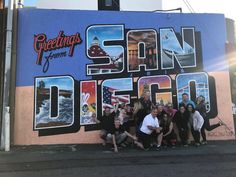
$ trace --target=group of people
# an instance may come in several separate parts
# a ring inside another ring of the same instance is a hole
[[[100,137],[102,138],[103,144],[109,143],[113,144],[115,152],[118,152],[118,146],[126,147],[128,136],[135,145],[142,149],[147,150],[153,147],[159,150],[163,146],[175,146],[178,142],[184,146],[188,146],[190,143],[190,134],[192,134],[195,146],[200,146],[200,144],[207,144],[205,130],[210,131],[224,124],[220,120],[218,124],[210,125],[209,120],[207,117],[206,110],[205,98],[202,96],[197,97],[196,102],[189,99],[189,95],[186,93],[182,93],[182,102],[178,105],[178,110],[174,109],[172,104],[162,105],[160,104],[154,105],[150,99],[150,92],[146,91],[138,101],[134,102],[133,108],[129,104],[119,105],[114,105],[114,110],[106,106],[102,117],[98,118],[98,123],[100,123],[101,127]],[[202,141],[200,141],[202,135]]]

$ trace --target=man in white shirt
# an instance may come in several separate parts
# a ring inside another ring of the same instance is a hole
[[[139,132],[139,137],[141,141],[142,142],[145,149],[149,149],[152,142],[152,139],[153,137],[156,142],[157,140],[157,150],[160,148],[162,140],[163,132],[162,134],[162,129],[159,125],[159,124],[158,120],[156,116],[157,116],[158,110],[156,107],[153,107],[151,111],[151,113],[146,116],[145,117],[143,121],[142,125]]]

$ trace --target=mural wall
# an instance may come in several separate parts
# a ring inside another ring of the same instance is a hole
[[[96,118],[102,115],[105,107],[114,108],[114,104],[132,104],[147,90],[151,92],[152,103],[161,104],[173,103],[175,109],[182,100],[181,93],[188,93],[193,101],[202,94],[206,99],[207,113],[211,123],[216,123],[221,119],[227,124],[229,128],[221,127],[208,133],[208,139],[233,139],[234,128],[231,105],[230,84],[228,67],[225,55],[225,20],[223,15],[197,14],[169,14],[147,13],[121,12],[75,11],[26,9],[19,9],[17,64],[16,106],[14,132],[14,144],[48,144],[71,143],[95,143],[100,142],[99,134],[99,126],[96,122]]]

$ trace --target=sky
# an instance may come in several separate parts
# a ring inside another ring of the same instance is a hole
[[[18,0],[18,3],[20,1],[25,3],[22,3],[26,6],[35,6],[37,1],[39,0]],[[9,1],[10,0],[5,0],[5,4],[7,7],[7,5]]]
[[[221,13],[225,14],[225,17],[230,18],[236,21],[236,15],[235,4],[235,0],[163,0],[163,9],[170,9],[180,7],[182,8],[183,12],[187,13],[191,13],[190,9],[186,6],[187,2],[190,4],[195,13]]]
[[[24,4],[28,6],[35,6],[35,5],[37,1],[38,0],[24,0]]]
[[[189,3],[193,9],[195,13],[221,13],[225,14],[225,16],[232,19],[236,21],[236,13],[235,6],[233,5],[235,0],[162,0],[163,4],[163,9],[169,9],[181,7],[185,13],[191,13],[186,4]],[[35,5],[38,0],[24,0],[24,5],[27,6],[35,6]],[[138,1],[140,0],[136,0],[134,1]],[[135,0],[131,0],[133,1]]]

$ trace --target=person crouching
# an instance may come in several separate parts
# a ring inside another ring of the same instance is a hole
[[[158,151],[161,145],[163,135],[162,130],[162,129],[159,125],[159,123],[157,117],[158,109],[155,107],[153,107],[150,114],[146,115],[142,123],[142,125],[139,132],[139,137],[141,142],[142,142],[145,149],[146,150],[148,150],[150,148],[152,141],[152,140],[154,136],[154,140],[157,141],[157,149]]]
[[[108,134],[108,141],[111,141],[112,141],[112,142],[114,146],[114,152],[118,152],[118,146],[122,144],[125,140],[126,142],[127,137],[130,137],[138,147],[143,148],[142,144],[138,142],[137,141],[137,137],[132,135],[126,131],[123,125],[121,125],[121,123],[119,119],[117,117],[114,122],[114,126],[111,132],[111,134]],[[110,137],[110,140],[109,139]]]

